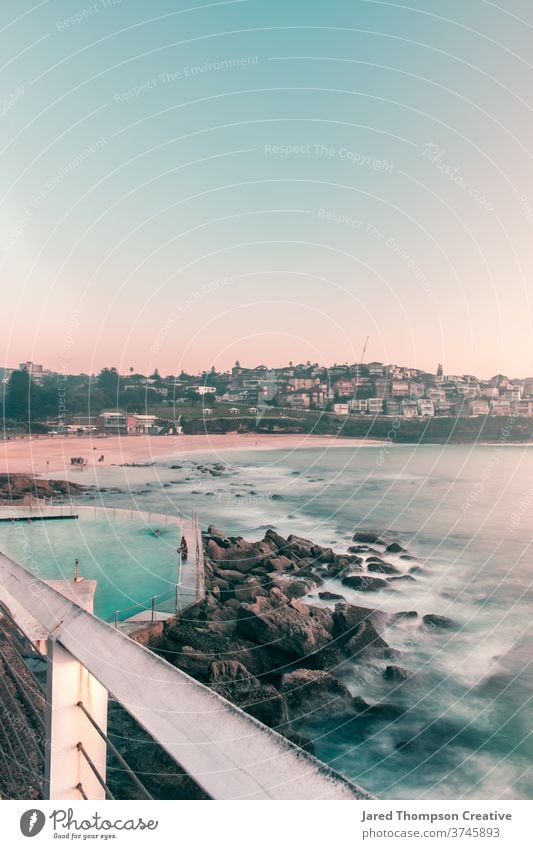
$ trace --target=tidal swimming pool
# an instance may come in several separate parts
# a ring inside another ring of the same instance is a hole
[[[149,606],[151,597],[158,596],[158,610],[172,607],[178,575],[178,558],[176,550],[180,532],[178,518],[109,509],[98,509],[74,506],[72,510],[64,510],[78,515],[78,519],[61,519],[42,521],[37,518],[39,511],[34,510],[32,521],[0,522],[0,551],[22,565],[41,579],[73,579],[76,558],[79,562],[79,575],[98,581],[94,603],[94,613],[109,622],[119,610],[119,619],[127,618]],[[0,518],[19,516],[30,519],[29,511],[24,508],[0,508]],[[51,511],[44,510],[43,515],[51,515]]]

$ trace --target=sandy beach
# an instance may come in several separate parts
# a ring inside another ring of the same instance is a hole
[[[13,474],[20,473],[39,475],[62,475],[76,467],[71,465],[71,457],[82,457],[87,468],[117,465],[150,463],[162,458],[183,459],[192,454],[211,452],[215,454],[226,451],[251,450],[284,450],[289,451],[305,448],[318,448],[329,450],[338,447],[351,447],[358,448],[368,445],[380,445],[382,441],[304,434],[282,435],[232,434],[224,435],[200,435],[163,436],[111,436],[107,438],[46,436],[20,438],[3,442],[0,447],[0,472]]]

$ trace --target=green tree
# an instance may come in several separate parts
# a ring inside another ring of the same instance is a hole
[[[31,408],[30,398],[31,394],[31,382],[29,373],[25,370],[20,371],[14,371],[11,375],[8,382],[6,394],[5,413],[6,417],[20,422],[23,421],[29,422],[30,418]]]
[[[101,392],[104,400],[104,404],[110,406],[116,406],[118,398],[120,383],[120,377],[115,367],[109,368],[106,367],[101,370],[96,379],[96,386]]]

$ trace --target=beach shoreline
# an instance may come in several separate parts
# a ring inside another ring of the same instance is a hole
[[[100,468],[121,465],[143,465],[165,460],[183,460],[189,456],[211,452],[216,456],[219,452],[280,450],[285,451],[318,448],[325,450],[351,447],[355,448],[384,445],[382,440],[296,434],[279,435],[237,434],[217,435],[204,434],[198,435],[160,436],[138,435],[110,436],[105,438],[70,436],[51,436],[27,437],[4,441],[0,448],[0,470],[5,474],[55,475],[64,474],[78,468]],[[70,459],[75,457],[82,458],[84,463],[78,466],[72,465]]]

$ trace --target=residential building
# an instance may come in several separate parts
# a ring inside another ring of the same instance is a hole
[[[44,370],[42,365],[34,363],[31,361],[26,361],[25,363],[21,363],[19,369],[22,371],[26,371],[33,376],[38,375],[42,375]]]
[[[418,400],[418,412],[421,417],[433,417],[435,414],[435,407],[433,401],[430,399],[425,398]]]
[[[212,386],[204,385],[195,385],[191,387],[197,394],[201,396],[214,394],[216,392],[216,388]]]
[[[384,412],[384,402],[382,398],[368,398],[367,401],[367,408],[369,414],[378,415],[382,415]]]
[[[300,391],[298,392],[282,393],[278,396],[281,406],[285,406],[296,409],[310,409],[310,394],[307,392]]]
[[[315,387],[319,382],[318,378],[306,377],[291,377],[288,381],[288,385],[292,390],[296,391],[304,389],[311,389]]]
[[[502,393],[502,398],[511,401],[519,401],[522,396],[522,385],[514,385],[516,386],[509,385],[506,390]]]
[[[499,388],[487,385],[482,385],[480,388],[480,396],[483,398],[490,399],[499,398]]]
[[[401,410],[402,416],[406,419],[418,418],[418,405],[417,401],[404,399],[401,403]]]
[[[446,399],[446,394],[445,390],[439,387],[429,387],[426,393],[427,397],[436,403],[439,402],[444,402]]]
[[[156,424],[158,417],[151,415],[131,414],[127,416],[127,432],[130,434],[151,434],[158,433],[160,429]]]
[[[335,397],[347,397],[353,395],[354,389],[354,382],[350,380],[339,380],[335,382],[334,387]]]
[[[109,435],[125,434],[128,432],[127,423],[127,417],[125,413],[112,411],[110,412],[102,412],[98,418],[98,430]]]
[[[389,386],[387,378],[380,377],[382,378],[375,378],[373,382],[373,390],[375,397],[386,398],[389,394],[388,390]]]
[[[533,417],[533,399],[523,399],[517,402],[513,402],[511,405],[511,410],[513,415],[527,417]]]
[[[409,395],[413,398],[422,398],[425,393],[425,387],[423,383],[417,381],[411,380],[409,383]]]
[[[533,398],[533,377],[529,377],[524,380],[523,396],[527,398]]]
[[[368,410],[368,405],[369,399],[354,399],[349,402],[349,408],[352,413],[366,413]]]
[[[392,398],[398,398],[407,397],[409,394],[409,382],[404,380],[392,380]]]
[[[496,398],[491,401],[490,408],[491,415],[496,416],[509,416],[511,412],[511,403],[509,400],[501,398]]]

